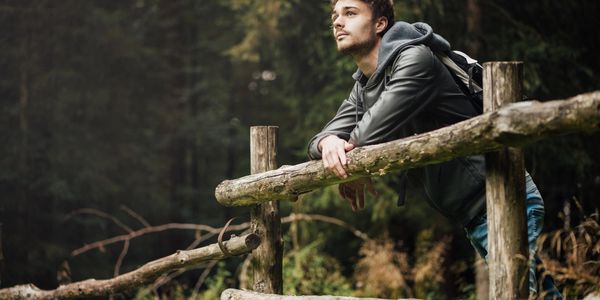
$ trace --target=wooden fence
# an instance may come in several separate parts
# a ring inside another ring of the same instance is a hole
[[[324,169],[320,160],[276,169],[277,128],[272,126],[255,127],[251,129],[251,175],[237,179],[224,181],[215,190],[217,201],[226,206],[253,206],[251,213],[252,234],[189,251],[181,251],[169,256],[146,264],[140,268],[108,280],[87,280],[64,285],[54,290],[44,291],[32,285],[20,285],[0,290],[0,299],[66,299],[114,294],[146,284],[160,275],[178,269],[192,266],[206,260],[224,259],[231,255],[239,255],[253,251],[254,281],[252,292],[228,289],[221,295],[221,299],[357,299],[349,297],[323,296],[278,296],[282,291],[282,244],[278,200],[295,200],[299,195],[315,189],[368,176],[380,176],[392,171],[413,168],[445,161],[462,156],[486,153],[486,192],[489,235],[490,299],[527,299],[527,265],[528,257],[525,219],[523,154],[516,148],[546,137],[571,132],[593,132],[600,128],[600,91],[576,96],[569,99],[541,103],[536,101],[512,103],[515,99],[521,99],[522,64],[513,62],[493,62],[484,64],[484,114],[480,116],[434,131],[391,142],[357,148],[348,153],[350,178],[340,179]]]
[[[556,134],[578,131],[589,132],[597,130],[600,120],[600,92],[581,95],[570,99],[541,103],[536,101],[511,104],[516,99],[522,99],[522,62],[492,62],[484,64],[484,115],[431,132],[388,143],[357,148],[348,154],[349,161],[348,168],[352,176],[346,179],[341,179],[324,169],[320,161],[314,161],[255,174],[255,152],[268,161],[268,167],[260,170],[275,169],[277,129],[267,126],[251,128],[252,176],[222,182],[217,188],[215,194],[218,201],[225,206],[255,205],[252,216],[252,223],[272,225],[259,227],[261,231],[255,233],[265,237],[269,242],[254,259],[255,291],[270,294],[278,294],[282,291],[280,223],[271,218],[278,215],[277,200],[295,200],[299,195],[321,187],[353,180],[360,177],[383,175],[391,171],[412,168],[440,162],[462,156],[486,153],[486,198],[488,222],[490,299],[528,299],[528,268],[529,254],[527,241],[525,199],[525,174],[522,151],[516,147]],[[229,290],[223,299],[243,299],[251,294]],[[264,295],[262,299],[281,299],[270,295]],[[254,299],[261,298],[256,294],[252,294]]]

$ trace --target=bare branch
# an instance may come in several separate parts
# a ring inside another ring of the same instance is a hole
[[[72,251],[70,255],[76,256],[94,249],[103,248],[108,245],[119,242],[136,238],[147,234],[171,230],[188,230],[205,231],[210,233],[202,237],[196,245],[206,240],[219,233],[224,228],[215,228],[207,225],[197,224],[173,223],[169,223],[161,225],[148,227],[137,230],[125,235],[121,235],[98,241],[88,244]],[[370,239],[366,234],[357,229],[345,222],[339,219],[327,216],[314,214],[292,214],[289,216],[282,218],[282,223],[289,223],[295,220],[300,221],[320,221],[340,226],[350,230],[356,236],[364,240]],[[249,228],[250,224],[247,222],[237,225],[230,225],[226,231],[240,231]]]
[[[129,227],[113,216],[99,210],[91,208],[83,208],[74,211],[66,218],[70,218],[74,215],[81,214],[89,214],[98,216],[112,221],[118,226],[130,233],[134,231]]]
[[[115,267],[113,275],[115,277],[119,275],[119,271],[123,261],[128,251],[130,243],[130,240],[125,240],[124,243],[123,248],[121,252],[115,265]]]
[[[130,233],[113,237],[103,240],[94,242],[72,251],[71,255],[76,256],[93,249],[101,248],[107,245],[126,240],[133,239],[146,234],[160,232],[167,230],[193,230],[206,231],[211,233],[218,234],[221,228],[215,228],[207,225],[197,224],[173,223],[161,225],[143,228]],[[245,223],[245,224],[230,226],[228,231],[235,231],[242,230],[248,227],[249,225]]]
[[[145,227],[151,227],[151,225],[140,215],[126,206],[121,204],[120,209],[124,211],[137,220]]]
[[[98,297],[123,292],[151,282],[163,274],[187,267],[199,264],[203,262],[218,259],[222,259],[226,257],[216,243],[211,245],[192,250],[182,251],[178,251],[174,254],[150,262],[135,270],[111,279],[103,280],[90,279],[61,286],[54,290],[43,290],[39,289],[32,284],[20,285],[10,288],[0,289],[0,299],[66,299],[88,297]],[[228,251],[235,255],[239,255],[247,253],[256,248],[260,243],[260,238],[254,234],[250,234],[240,237],[235,237],[226,242],[226,246]]]
[[[194,293],[197,293],[204,282],[208,276],[213,267],[219,262],[215,260],[216,261],[211,261],[207,267],[203,272],[196,283],[193,289]]]
[[[339,219],[323,215],[313,214],[301,214],[293,213],[288,216],[283,218],[282,219],[282,223],[288,223],[296,221],[319,221],[336,225],[347,229],[351,231],[354,235],[363,240],[370,240],[367,234],[364,233],[347,223]]]

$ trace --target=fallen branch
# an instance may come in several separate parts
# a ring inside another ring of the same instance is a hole
[[[42,290],[31,284],[21,285],[9,288],[0,289],[0,299],[68,299],[86,297],[96,297],[123,292],[142,285],[147,284],[153,281],[161,275],[179,269],[195,265],[210,260],[227,258],[216,243],[201,248],[185,251],[178,251],[174,254],[147,263],[138,269],[111,279],[103,280],[90,279],[61,286],[54,290]],[[241,237],[234,237],[223,243],[228,251],[235,255],[239,255],[248,253],[260,245],[260,238],[254,234],[249,234]]]
[[[220,299],[223,300],[385,300],[387,299],[375,298],[358,298],[354,297],[334,296],[292,296],[286,295],[264,294],[259,293],[255,292],[235,289],[227,289],[222,292]]]
[[[600,122],[600,91],[584,94],[565,100],[560,100],[541,103],[536,101],[516,103],[462,122],[430,132],[386,143],[356,148],[348,154],[348,170],[353,175],[346,179],[341,179],[324,169],[321,161],[312,161],[223,182],[217,186],[215,193],[216,198],[223,206],[243,206],[276,200],[295,200],[301,194],[323,187],[364,177],[377,175],[381,176],[391,171],[414,168],[446,161],[458,157],[479,154],[497,150],[507,146],[521,146],[549,136],[571,132],[591,132],[597,130]]]

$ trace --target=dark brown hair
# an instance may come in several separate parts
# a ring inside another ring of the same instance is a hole
[[[374,21],[380,17],[385,17],[387,20],[387,26],[381,34],[382,36],[394,23],[394,7],[393,0],[359,0],[366,3],[370,6],[372,11]],[[331,0],[332,8],[339,0]]]

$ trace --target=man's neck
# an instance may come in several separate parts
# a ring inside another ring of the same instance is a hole
[[[361,71],[366,77],[370,78],[376,70],[377,66],[379,49],[381,40],[382,39],[378,38],[376,44],[367,52],[361,54],[355,55],[353,57],[358,67]]]

